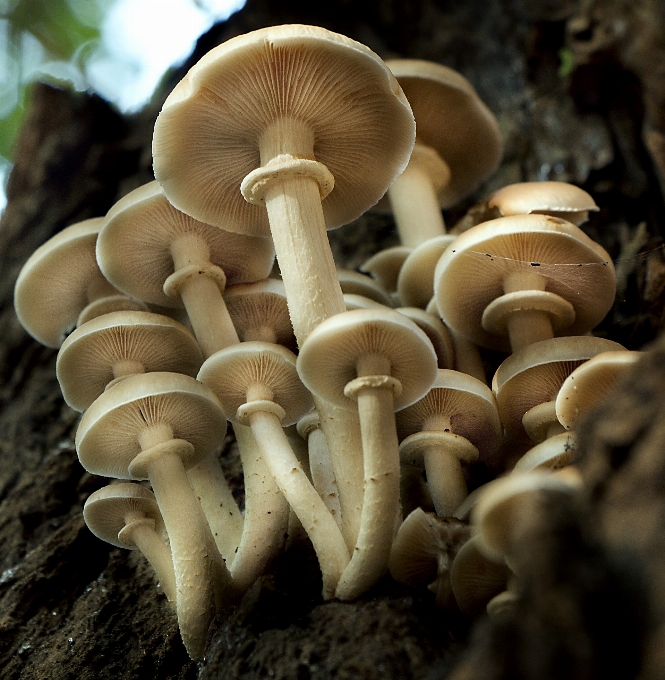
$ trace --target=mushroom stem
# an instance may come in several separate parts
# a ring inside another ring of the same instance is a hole
[[[171,249],[174,265],[174,274],[165,282],[165,293],[180,295],[205,359],[228,345],[238,343],[239,339],[222,295],[225,279],[224,272],[209,261],[210,254],[208,246],[203,239],[193,233],[187,233],[172,243]]]
[[[447,176],[446,184],[450,177],[450,171],[447,165],[434,149],[417,142],[405,171],[395,181],[387,191],[401,242],[406,247],[414,248],[427,240],[446,233],[446,229],[431,174],[431,165],[436,163],[438,174]]]
[[[297,430],[307,443],[309,458],[309,466],[313,485],[329,511],[339,525],[341,526],[341,511],[336,480],[331,458],[324,435],[320,427],[318,414],[314,411],[300,419]]]
[[[243,530],[243,517],[233,496],[219,462],[215,456],[209,456],[197,465],[189,469],[187,473],[191,486],[201,505],[204,514],[209,525],[217,547],[225,563],[230,565],[233,560],[240,542]]]
[[[154,520],[143,517],[129,521],[119,534],[119,538],[125,542],[135,544],[151,565],[163,590],[169,602],[176,602],[176,583],[175,574],[171,552],[164,540],[154,531]]]
[[[362,357],[357,363],[358,379],[367,378],[364,382],[360,381],[356,392],[361,431],[364,463],[364,492],[359,534],[351,561],[341,577],[336,593],[338,599],[347,600],[356,598],[377,582],[387,566],[395,528],[392,518],[396,518],[400,512],[399,495],[400,466],[397,436],[394,415],[394,380],[378,380],[374,386],[373,378],[390,377],[390,362],[382,356],[373,354]]]
[[[467,440],[456,435],[452,435],[449,447],[444,444],[429,446],[424,453],[424,461],[428,486],[437,515],[441,517],[450,517],[468,495],[466,483],[458,457],[454,450],[456,442],[452,438],[463,440],[467,445],[471,445]]]
[[[486,384],[487,380],[485,370],[478,346],[468,339],[453,330],[450,330],[454,348],[455,364],[455,369],[459,371],[475,378]]]
[[[215,612],[214,571],[209,549],[213,540],[208,538],[209,530],[199,504],[193,493],[177,448],[183,441],[173,439],[144,450],[143,455],[159,446],[164,450],[147,462],[147,473],[165,523],[171,546],[176,584],[176,608],[181,635],[188,653],[193,660],[203,656],[207,631]],[[164,443],[173,445],[164,447]]]
[[[289,505],[269,470],[251,428],[236,422],[233,425],[239,447],[244,476],[245,494],[245,516],[242,536],[230,570],[236,587],[242,592],[248,589],[265,570],[267,566],[284,548],[289,517]]]
[[[323,596],[325,600],[332,597],[340,577],[349,560],[348,550],[338,526],[310,482],[296,457],[282,428],[279,418],[275,413],[264,410],[252,408],[248,415],[250,424],[266,463],[277,484],[300,520],[315,549],[322,573],[323,581]],[[250,400],[247,405],[253,404]]]
[[[507,329],[512,351],[515,352],[522,348],[539,341],[553,338],[554,334],[551,319],[547,312],[533,309],[526,309],[510,313],[507,320]],[[536,273],[527,271],[510,274],[503,282],[504,294],[530,290],[545,290],[547,282],[546,278]]]

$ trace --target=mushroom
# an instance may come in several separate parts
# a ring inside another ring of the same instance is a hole
[[[361,272],[370,274],[374,278],[384,291],[390,295],[394,294],[397,290],[397,282],[400,269],[404,261],[412,249],[405,246],[394,246],[380,251],[372,256],[359,266]]]
[[[50,239],[36,250],[25,263],[16,281],[14,293],[14,307],[20,322],[30,335],[48,347],[58,348],[72,328],[100,315],[119,310],[148,310],[146,305],[121,293],[108,282],[101,273],[95,258],[95,243],[104,218],[93,218],[69,226]]]
[[[583,335],[600,322],[612,305],[615,294],[615,274],[613,264],[607,252],[573,224],[557,218],[543,215],[517,215],[500,218],[475,226],[459,236],[440,258],[435,275],[435,295],[440,315],[448,327],[483,347],[515,351],[530,344],[559,335]]]
[[[455,363],[453,341],[450,333],[446,327],[437,316],[432,315],[421,309],[414,307],[400,307],[395,310],[411,319],[428,337],[431,341],[437,355],[438,363],[439,368],[453,368]]]
[[[602,403],[607,401],[621,380],[630,370],[643,354],[640,352],[623,350],[625,351],[608,351],[599,353],[573,370],[564,381],[556,397],[555,409],[557,418],[563,427],[567,430],[573,429],[577,424],[583,418]]]
[[[427,584],[428,589],[435,594],[437,607],[444,608],[455,607],[455,602],[451,586],[451,565],[460,548],[469,538],[470,530],[467,524],[452,518],[443,518],[424,512],[421,508],[417,508],[406,517],[399,529],[391,549],[389,564],[390,573],[395,580],[407,586],[414,587]]]
[[[328,598],[333,595],[339,578],[349,559],[348,550],[338,526],[308,479],[283,430],[283,425],[293,424],[312,407],[312,398],[297,377],[295,355],[282,346],[256,341],[231,346],[217,352],[204,363],[199,373],[199,380],[210,387],[217,396],[231,419],[250,426],[265,462],[280,489],[300,520],[315,549],[323,575],[323,597]]]
[[[173,373],[154,372],[130,377],[118,383],[98,397],[82,417],[76,435],[76,446],[80,462],[90,473],[121,479],[150,480],[170,541],[176,580],[176,607],[182,639],[192,659],[200,658],[204,652],[206,632],[214,614],[216,599],[228,602],[236,596],[229,572],[216,551],[212,535],[185,471],[211,453],[222,440],[226,430],[226,417],[217,399],[209,389],[189,376]]]
[[[490,389],[484,384],[468,375],[453,370],[439,369],[437,379],[429,392],[414,404],[400,411],[396,416],[398,432],[403,439],[400,448],[400,456],[404,462],[424,464],[428,486],[438,516],[450,517],[467,496],[467,490],[460,462],[472,462],[490,456],[500,445],[502,431],[495,399]]]
[[[156,122],[153,140],[154,171],[171,203],[197,219],[238,232],[272,235],[288,301],[293,328],[299,346],[321,321],[346,310],[326,231],[351,221],[375,204],[406,165],[416,136],[412,111],[398,84],[381,59],[368,47],[320,27],[291,25],[265,28],[227,41],[206,54],[168,96]],[[346,545],[353,545],[358,532],[362,463],[357,416],[317,402],[339,486]]]
[[[56,365],[56,374],[65,400],[70,407],[78,411],[85,411],[102,392],[113,384],[131,375],[156,371],[175,372],[195,376],[203,360],[200,349],[191,332],[181,324],[163,315],[137,311],[120,311],[106,314],[86,322],[69,335],[59,350]]]
[[[119,288],[142,300],[169,307],[185,306],[196,336],[205,357],[230,344],[240,342],[228,312],[222,294],[227,284],[251,282],[266,278],[272,267],[274,252],[269,240],[229,232],[198,221],[173,208],[157,182],[151,182],[129,193],[114,205],[108,213],[97,242],[97,259],[104,274]]]
[[[286,296],[283,284],[280,280],[266,279],[255,283],[233,285],[227,288],[224,294],[224,299],[231,319],[241,341],[251,341],[255,340],[280,344],[292,350],[297,348],[288,311]]]
[[[502,143],[496,119],[479,97],[472,86],[462,75],[443,65],[421,60],[399,59],[386,62],[403,89],[412,107],[416,121],[416,143],[407,168],[390,187],[388,194],[402,244],[408,247],[414,247],[446,232],[440,208],[452,206],[471,192],[498,167],[502,153]]]
[[[392,307],[392,301],[388,294],[370,277],[364,274],[351,270],[337,270],[337,273],[343,295],[361,295],[387,307]]]
[[[83,510],[84,521],[94,535],[104,541],[120,548],[140,550],[153,568],[168,600],[172,602],[176,602],[176,582],[171,552],[163,537],[167,532],[153,492],[137,484],[124,483],[108,485],[92,493],[85,502]]]
[[[394,411],[405,407],[423,396],[436,378],[436,354],[427,336],[409,318],[392,310],[362,309],[338,314],[319,325],[301,347],[297,363],[299,375],[307,388],[314,394],[343,408],[357,410],[360,421],[364,467],[364,492],[359,535],[350,563],[341,578],[336,593],[339,599],[353,599],[376,583],[387,565],[393,533],[393,523],[399,512],[399,456]]]
[[[402,306],[426,308],[434,294],[434,273],[438,262],[442,254],[454,241],[456,237],[448,234],[431,238],[414,248],[404,261],[398,275],[397,286],[398,297]]]

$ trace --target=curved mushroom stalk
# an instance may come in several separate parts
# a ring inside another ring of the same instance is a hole
[[[242,536],[230,569],[234,584],[242,592],[248,589],[260,575],[264,573],[270,563],[284,548],[289,519],[289,505],[266,464],[262,451],[259,447],[250,427],[235,422],[233,426],[238,442],[243,469],[245,490],[245,515]]]

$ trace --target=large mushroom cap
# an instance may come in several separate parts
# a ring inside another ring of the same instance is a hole
[[[610,309],[615,297],[615,270],[609,254],[598,244],[572,223],[549,216],[532,214],[504,217],[480,224],[461,234],[443,254],[436,267],[434,287],[438,309],[446,325],[481,346],[509,351],[508,339],[488,333],[482,326],[483,313],[490,303],[504,294],[503,283],[508,275],[535,273],[547,280],[546,291],[556,294],[571,304],[575,313],[574,323],[554,332],[559,335],[583,335],[599,323]]]
[[[411,105],[416,122],[417,141],[435,149],[451,170],[451,180],[440,192],[438,197],[442,208],[451,206],[476,189],[481,182],[489,177],[498,167],[503,151],[503,146],[496,118],[478,96],[471,84],[459,73],[443,65],[427,61],[407,59],[388,60],[388,65],[404,91]]]
[[[15,285],[14,302],[16,313],[22,325],[33,337],[46,346],[57,348],[61,345],[67,332],[74,327],[81,312],[89,302],[88,293],[91,288],[101,284],[110,287],[104,280],[95,258],[95,246],[104,218],[99,217],[89,219],[69,226],[36,249],[22,268]]]
[[[179,209],[203,221],[237,232],[268,235],[269,227],[266,209],[246,203],[240,193],[241,181],[261,164],[258,141],[268,125],[281,118],[293,118],[313,131],[315,159],[325,165],[335,178],[334,188],[321,204],[328,229],[350,222],[375,204],[406,165],[414,142],[415,128],[411,109],[399,85],[381,59],[367,47],[344,36],[313,26],[289,25],[261,29],[229,40],[206,54],[169,95],[156,122],[153,142],[154,172],[169,198]]]
[[[56,365],[56,372],[66,403],[76,410],[84,412],[114,378],[114,367],[123,362],[140,365],[139,373],[157,371],[175,372],[195,376],[203,360],[200,348],[191,332],[181,324],[166,316],[144,312],[121,311],[103,315],[83,324],[68,337],[60,349]]]
[[[433,347],[426,335],[417,325],[405,316],[392,309],[354,309],[331,317],[315,328],[301,348],[297,362],[298,372],[304,384],[315,394],[344,408],[354,410],[357,403],[343,393],[345,386],[357,377],[357,363],[360,358],[367,355],[377,355],[387,358],[390,363],[390,375],[400,381],[402,388],[401,394],[395,396],[395,409],[401,409],[416,401],[426,393],[437,377],[437,358]]]
[[[286,426],[293,424],[313,407],[312,397],[299,378],[296,369],[296,356],[282,345],[253,341],[237,344],[218,351],[205,361],[197,378],[211,388],[218,398],[230,419],[234,420],[238,408],[247,402],[247,393],[250,388],[259,385],[267,387],[272,394],[271,399],[285,410],[285,415],[281,425]]]
[[[523,426],[522,419],[525,413],[537,405],[554,400],[565,379],[581,364],[597,354],[609,351],[614,352],[624,350],[623,345],[606,339],[589,336],[570,336],[537,342],[511,355],[498,368],[493,378],[492,388],[497,398],[501,419],[507,432],[514,437],[524,437],[526,433]]]
[[[129,469],[131,462],[141,451],[139,437],[148,428],[155,425],[166,425],[172,430],[173,438],[185,440],[194,447],[194,458],[188,462],[193,465],[212,453],[221,443],[226,432],[227,420],[219,402],[211,390],[191,377],[175,373],[156,372],[130,377],[118,383],[102,394],[83,415],[76,434],[76,446],[80,462],[90,473],[122,479],[132,479]]]
[[[84,521],[92,533],[100,539],[117,547],[128,549],[135,549],[136,545],[123,542],[119,539],[118,534],[126,525],[128,516],[142,516],[153,520],[155,524],[154,529],[159,535],[166,536],[166,531],[162,517],[153,492],[146,488],[137,484],[127,483],[109,485],[93,492],[85,502],[83,510]]]
[[[274,258],[274,249],[269,239],[252,237],[230,232],[192,218],[173,207],[166,198],[159,184],[153,181],[134,190],[118,201],[107,214],[97,242],[97,258],[101,269],[109,280],[121,290],[139,299],[167,307],[181,306],[180,297],[169,297],[163,290],[164,281],[175,271],[171,246],[178,239],[190,235],[201,239],[207,246],[209,262],[222,268],[226,276],[227,284],[246,283],[266,278],[272,269]]]

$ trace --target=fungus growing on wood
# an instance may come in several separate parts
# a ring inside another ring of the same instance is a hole
[[[111,285],[103,276],[95,258],[96,241],[104,218],[93,218],[69,226],[50,239],[36,250],[25,263],[16,281],[14,293],[14,308],[21,324],[31,336],[48,347],[59,348],[68,333],[75,327],[100,315],[119,310],[147,310],[147,306],[141,302],[129,298]]]
[[[152,491],[137,484],[124,483],[108,485],[92,493],[85,502],[83,510],[84,521],[92,533],[100,539],[117,547],[140,550],[152,566],[168,600],[172,602],[176,602],[176,583],[171,551],[164,539],[166,530],[159,508]]]
[[[615,277],[614,266],[608,253],[573,224],[557,218],[541,215],[517,215],[497,219],[476,226],[461,234],[440,258],[435,275],[435,295],[439,312],[445,324],[482,347],[515,351],[530,344],[559,335],[583,335],[600,322],[611,307],[615,294]]]

